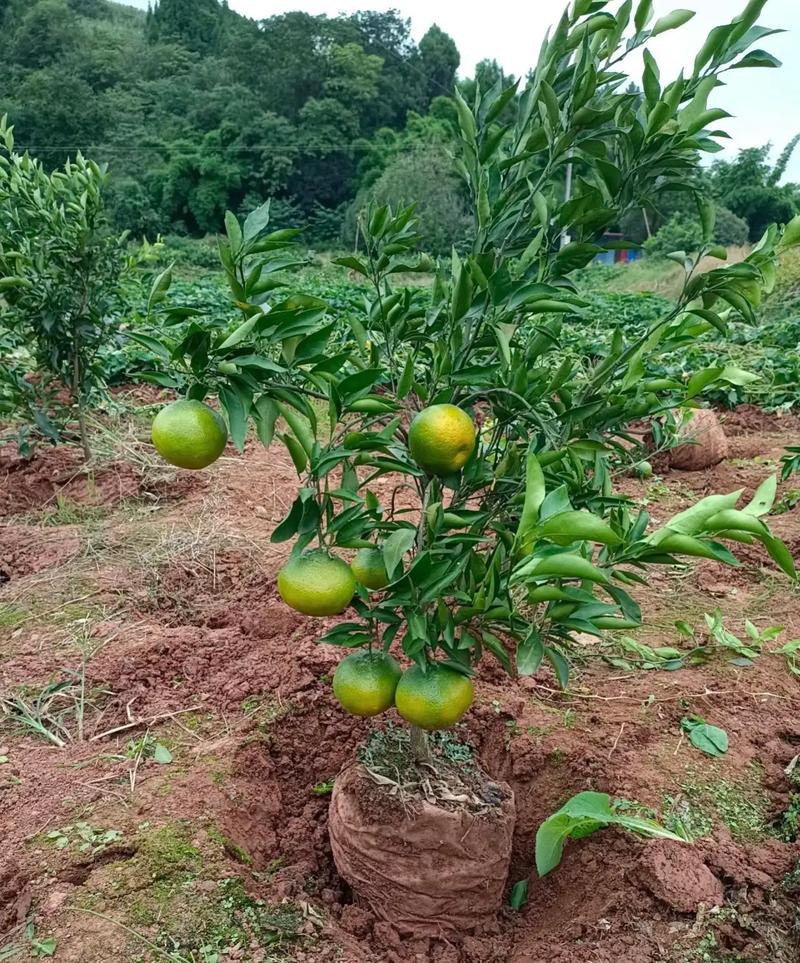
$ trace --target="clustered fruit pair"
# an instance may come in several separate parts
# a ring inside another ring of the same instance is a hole
[[[460,720],[473,700],[473,683],[465,675],[441,663],[428,663],[424,669],[416,664],[404,672],[392,655],[370,649],[351,654],[342,660],[334,675],[333,686],[336,697],[347,711],[363,717],[375,716],[395,705],[401,716],[414,725],[430,730],[450,727]],[[360,549],[350,565],[321,548],[292,556],[277,575],[278,592],[285,603],[300,613],[312,616],[331,616],[341,614],[351,602],[359,583],[369,590],[380,591],[390,583],[379,546]],[[174,466],[195,470],[205,468],[220,457],[227,442],[227,429],[221,416],[201,401],[185,399],[170,404],[157,414],[152,427],[152,440],[159,453]],[[412,459],[429,475],[444,476],[457,472],[465,465],[475,448],[476,436],[473,420],[463,410],[451,404],[435,404],[417,413],[409,428],[408,445]]]

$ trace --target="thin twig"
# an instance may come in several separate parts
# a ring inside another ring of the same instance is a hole
[[[608,758],[610,759],[617,747],[624,731],[626,723],[622,721],[619,731],[615,740],[608,754]]]
[[[784,700],[789,697],[770,692],[744,692],[740,689],[718,690],[706,690],[700,693],[688,694],[677,692],[671,697],[648,700],[648,698],[635,698],[628,696],[603,696],[595,694],[577,692],[570,690],[555,689],[541,685],[536,685],[536,692],[542,692],[574,699],[582,699],[606,702],[624,702],[637,705],[647,702],[649,704],[659,704],[672,702],[678,699],[698,699],[713,696],[738,695],[747,695],[753,698],[771,698]]]
[[[131,722],[127,724],[107,730],[91,737],[90,741],[96,741],[118,733],[126,731],[139,726],[149,726],[153,723],[165,719],[172,718],[178,715],[200,710],[201,706],[195,705],[190,707],[166,713],[162,713]]]
[[[125,931],[142,942],[159,955],[172,963],[191,963],[186,958],[175,953],[169,953],[148,939],[142,934],[121,922],[108,916],[87,908],[71,905],[66,908],[74,911],[87,914],[103,920]]]

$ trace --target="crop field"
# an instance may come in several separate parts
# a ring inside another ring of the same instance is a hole
[[[13,932],[4,959],[53,945],[62,960],[457,960],[455,949],[427,938],[400,944],[354,902],[333,867],[324,818],[337,772],[367,736],[368,726],[331,702],[330,681],[340,653],[316,640],[336,620],[309,621],[280,603],[274,579],[289,550],[270,538],[293,500],[297,473],[284,447],[249,440],[243,457],[229,449],[207,473],[181,473],[158,459],[149,443],[149,422],[172,392],[123,382],[91,419],[95,465],[87,471],[75,447],[41,448],[31,461],[2,449],[0,651],[5,717],[2,730],[3,922]],[[800,594],[750,551],[738,570],[707,559],[653,578],[640,600],[647,619],[641,629],[597,639],[584,635],[572,651],[574,677],[563,692],[551,671],[510,681],[496,663],[480,664],[477,699],[452,739],[513,788],[518,808],[510,882],[531,877],[536,829],[574,789],[592,786],[656,815],[694,841],[676,865],[663,862],[660,848],[610,830],[574,844],[560,871],[530,885],[526,907],[503,910],[493,932],[465,942],[463,960],[613,959],[647,960],[762,959],[747,948],[794,960],[800,787],[793,765],[800,745],[800,649]],[[748,498],[775,469],[800,428],[781,387],[765,385],[753,399],[721,412],[731,451],[723,462],[700,473],[665,469],[648,479],[624,478],[620,490],[658,523],[707,493],[742,488]],[[800,549],[799,489],[791,476],[779,486],[772,528],[796,555]],[[321,267],[302,279],[344,315],[356,302],[360,288]],[[645,323],[656,295],[595,293],[610,315],[627,324]],[[729,734],[728,752],[712,758],[693,745],[681,721],[698,716]],[[713,914],[677,917],[725,885],[726,905]],[[179,282],[206,302],[223,304],[218,280]],[[721,951],[734,932],[744,952],[736,958]],[[600,316],[587,338],[600,337],[609,318]],[[131,344],[126,365],[135,371],[140,352]]]
[[[779,32],[756,23],[767,0],[755,0],[702,41],[692,68],[668,80],[650,41],[685,28],[693,11],[657,11],[652,1],[575,0],[547,36],[524,81],[487,61],[459,80],[456,43],[435,24],[417,45],[397,11],[316,17],[298,12],[254,21],[215,1],[162,0],[145,13],[100,0],[10,0],[0,4],[17,89],[0,121],[0,958],[78,963],[798,963],[800,943],[800,186],[783,182],[800,134],[771,163],[769,144],[703,166],[701,157],[723,149],[728,70],[781,66],[759,43]],[[55,65],[87,91],[96,127],[111,103],[125,119],[85,151],[31,143],[36,104]],[[296,103],[236,114],[230,104],[264,96],[260,62]],[[124,39],[142,78],[126,81],[116,49],[95,50],[101,38]],[[141,148],[113,174],[100,162],[136,133]],[[144,136],[134,115],[141,106],[153,119]],[[331,129],[354,137],[332,150]]]

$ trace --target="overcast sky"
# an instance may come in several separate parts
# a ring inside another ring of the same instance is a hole
[[[297,9],[316,14],[349,13],[359,9],[397,9],[412,22],[412,34],[417,41],[434,22],[453,37],[461,54],[461,75],[470,75],[476,63],[485,58],[496,58],[506,71],[519,76],[526,72],[534,60],[546,28],[557,20],[567,0],[493,0],[488,4],[473,0],[408,0],[347,2],[343,0],[228,0],[231,7],[241,13],[257,19]],[[715,91],[714,105],[726,108],[734,117],[722,124],[731,135],[731,149],[774,143],[773,157],[800,128],[800,0],[769,0],[760,20],[766,26],[784,28],[788,33],[766,38],[761,45],[784,62],[780,70],[754,69],[734,71],[727,75],[727,87]],[[661,68],[662,78],[673,79],[683,65],[688,68],[710,29],[720,23],[728,21],[745,6],[746,0],[654,0],[657,17],[679,6],[698,10],[696,17],[681,29],[664,34],[651,43],[651,48]],[[800,151],[798,147],[787,174],[788,178],[800,182]],[[632,61],[629,68],[635,76],[641,72],[640,62]],[[127,0],[129,4],[145,8],[149,0]]]

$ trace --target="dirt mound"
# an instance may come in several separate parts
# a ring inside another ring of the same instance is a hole
[[[300,616],[272,602],[270,618],[262,619],[251,611],[244,620],[255,631],[246,634],[240,627],[210,628],[185,625],[171,627],[154,624],[143,625],[133,633],[127,632],[115,639],[92,663],[91,672],[94,681],[108,683],[116,692],[125,693],[125,699],[136,696],[155,711],[163,707],[166,692],[178,693],[184,706],[187,699],[223,710],[240,709],[246,699],[268,693],[277,699],[287,698],[314,685],[318,677],[336,665],[336,654],[317,645],[308,635],[308,625]],[[169,707],[177,707],[175,694],[169,700]]]
[[[774,433],[800,430],[800,416],[792,413],[782,412],[768,412],[752,404],[743,404],[732,410],[723,410],[719,411],[720,420],[726,433],[732,436],[759,433]]]
[[[144,496],[173,500],[185,497],[194,489],[201,488],[207,483],[198,473],[188,472],[175,473],[166,466],[163,474],[144,470],[123,459],[93,467],[84,465],[79,448],[65,445],[38,449],[32,459],[21,458],[13,445],[0,446],[0,517],[27,514],[58,505],[59,499],[82,506],[111,507],[126,499]]]
[[[708,909],[722,905],[724,898],[724,890],[722,884],[703,862],[697,852],[687,846],[667,840],[652,840],[646,847],[639,860],[635,873],[641,885],[656,898],[679,913],[694,913],[702,906]]]
[[[3,857],[0,863],[0,937],[20,924],[24,923],[32,903],[32,892],[29,880],[15,861]]]
[[[79,530],[73,527],[68,531],[36,528],[31,526],[15,526],[7,528],[0,527],[0,582],[11,581],[65,564],[80,551],[82,543]]]

